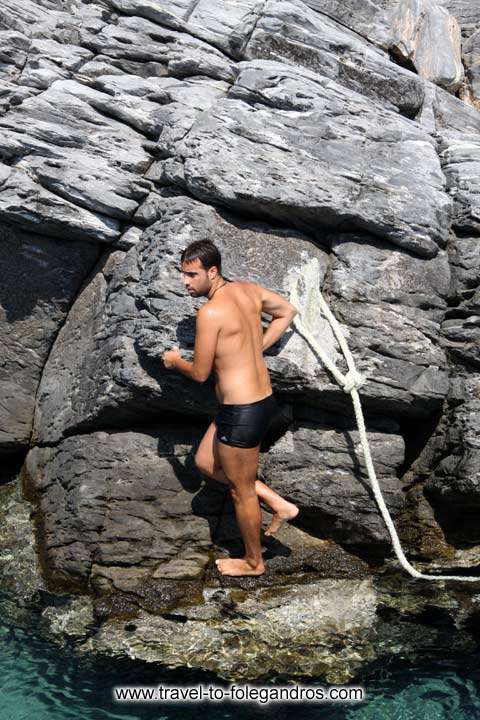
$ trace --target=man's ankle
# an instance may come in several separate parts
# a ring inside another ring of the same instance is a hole
[[[242,558],[253,568],[257,568],[259,566],[263,565],[263,559],[261,555],[259,558],[252,558],[246,557]]]

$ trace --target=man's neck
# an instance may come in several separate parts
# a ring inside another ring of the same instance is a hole
[[[209,300],[214,296],[215,292],[225,285],[228,281],[226,280],[221,276],[220,275],[217,281],[213,287],[213,284],[207,296],[208,301]]]

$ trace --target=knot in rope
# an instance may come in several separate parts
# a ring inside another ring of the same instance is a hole
[[[367,381],[367,377],[358,372],[356,369],[350,369],[344,376],[342,381],[342,385],[343,389],[346,393],[350,393],[354,387],[358,389],[360,387]]]

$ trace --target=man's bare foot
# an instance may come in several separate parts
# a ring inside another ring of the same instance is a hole
[[[284,523],[291,520],[299,514],[299,508],[295,504],[285,501],[285,505],[278,511],[274,512],[272,520],[269,526],[265,531],[265,536],[271,536],[279,530]]]
[[[215,560],[218,570],[224,575],[241,576],[248,575],[252,575],[256,576],[265,573],[265,566],[263,561],[254,566],[252,566],[249,562],[242,558],[220,558]]]

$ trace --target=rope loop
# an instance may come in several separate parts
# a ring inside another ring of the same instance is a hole
[[[404,554],[398,535],[383,497],[374,467],[365,426],[358,388],[364,384],[368,378],[356,370],[353,357],[343,334],[339,323],[328,306],[319,288],[314,286],[319,275],[318,261],[314,258],[310,263],[309,267],[304,279],[306,288],[308,279],[311,288],[307,294],[310,306],[314,297],[330,324],[345,358],[349,370],[344,376],[331,360],[319,342],[315,340],[312,332],[304,326],[299,314],[295,316],[293,324],[299,334],[305,338],[319,357],[323,364],[332,374],[345,392],[351,394],[354,412],[361,443],[362,450],[369,478],[378,507],[389,532],[395,553],[402,567],[413,577],[420,579],[443,581],[447,580],[471,582],[480,582],[480,576],[464,576],[430,575],[421,573],[413,567]],[[300,305],[297,286],[300,276],[290,278],[290,300],[296,308]],[[308,317],[312,318],[312,313],[308,312]]]

